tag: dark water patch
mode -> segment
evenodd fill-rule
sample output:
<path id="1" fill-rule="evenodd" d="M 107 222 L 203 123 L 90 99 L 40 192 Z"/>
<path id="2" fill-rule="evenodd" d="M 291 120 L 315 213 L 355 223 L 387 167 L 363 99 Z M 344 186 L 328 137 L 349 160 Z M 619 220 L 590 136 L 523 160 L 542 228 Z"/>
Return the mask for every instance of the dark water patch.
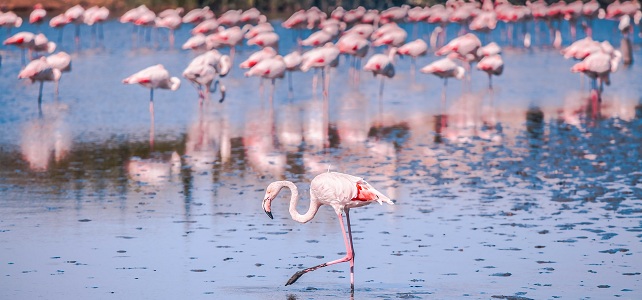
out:
<path id="1" fill-rule="evenodd" d="M 421 297 L 413 295 L 414 294 L 408 293 L 397 293 L 396 298 L 403 299 L 421 299 Z"/>
<path id="2" fill-rule="evenodd" d="M 82 222 L 89 222 L 93 220 L 88 219 L 81 219 L 77 221 Z"/>
<path id="3" fill-rule="evenodd" d="M 548 234 L 549 232 L 549 230 L 542 230 L 537 232 L 539 233 L 537 234 Z"/>
<path id="4" fill-rule="evenodd" d="M 601 236 L 601 240 L 608 240 L 618 235 L 617 233 L 607 233 L 599 235 Z"/>
<path id="5" fill-rule="evenodd" d="M 541 264 L 550 264 L 555 263 L 557 262 L 551 261 L 536 261 L 536 263 Z"/>
<path id="6" fill-rule="evenodd" d="M 642 274 L 640 272 L 636 272 L 634 273 L 622 273 L 622 275 L 630 276 L 634 276 Z"/>
<path id="7" fill-rule="evenodd" d="M 513 251 L 521 251 L 522 249 L 514 247 L 509 247 L 511 248 L 501 248 L 497 250 Z"/>
<path id="8" fill-rule="evenodd" d="M 642 208 L 629 208 L 631 209 L 626 209 L 618 210 L 617 213 L 621 215 L 629 215 L 638 214 L 642 213 Z"/>
<path id="9" fill-rule="evenodd" d="M 197 221 L 191 220 L 176 220 L 178 221 L 173 221 L 173 223 L 188 223 L 190 224 L 197 223 Z"/>
<path id="10" fill-rule="evenodd" d="M 512 273 L 506 272 L 504 273 L 494 273 L 488 276 L 504 277 L 507 277 L 512 276 Z"/>
<path id="11" fill-rule="evenodd" d="M 600 251 L 598 252 L 603 253 L 614 254 L 620 252 L 628 252 L 629 250 L 630 249 L 620 248 L 613 248 L 615 249 L 611 249 Z"/>
<path id="12" fill-rule="evenodd" d="M 612 286 L 608 285 L 599 285 L 596 287 L 601 288 L 609 288 Z"/>
<path id="13" fill-rule="evenodd" d="M 574 243 L 578 241 L 574 239 L 565 239 L 563 240 L 557 240 L 554 242 L 567 243 Z"/>
<path id="14" fill-rule="evenodd" d="M 124 250 L 118 250 L 115 252 L 120 253 L 125 253 L 128 251 Z"/>
<path id="15" fill-rule="evenodd" d="M 504 223 L 499 225 L 506 226 L 516 227 L 525 228 L 530 228 L 537 227 L 540 225 L 529 224 L 511 223 Z"/>
<path id="16" fill-rule="evenodd" d="M 492 295 L 491 298 L 496 299 L 514 300 L 534 300 L 534 299 L 521 296 L 515 296 L 497 295 Z"/>
<path id="17" fill-rule="evenodd" d="M 127 236 L 116 236 L 116 238 L 125 239 L 135 239 L 135 237 Z"/>
<path id="18" fill-rule="evenodd" d="M 534 247 L 534 248 L 539 249 L 545 248 L 547 246 L 541 245 L 537 245 L 535 246 Z"/>
<path id="19" fill-rule="evenodd" d="M 208 270 L 202 269 L 192 269 L 189 271 L 193 272 L 202 273 L 200 272 L 205 272 Z"/>

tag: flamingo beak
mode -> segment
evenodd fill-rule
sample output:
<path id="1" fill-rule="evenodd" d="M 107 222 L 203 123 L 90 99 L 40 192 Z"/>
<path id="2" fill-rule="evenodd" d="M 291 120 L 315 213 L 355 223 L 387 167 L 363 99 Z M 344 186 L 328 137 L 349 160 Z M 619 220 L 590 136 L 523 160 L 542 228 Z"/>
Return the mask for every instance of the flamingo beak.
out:
<path id="1" fill-rule="evenodd" d="M 272 215 L 270 207 L 270 203 L 271 199 L 269 198 L 265 198 L 262 205 L 265 212 L 271 220 L 272 218 L 273 220 L 273 215 Z"/>

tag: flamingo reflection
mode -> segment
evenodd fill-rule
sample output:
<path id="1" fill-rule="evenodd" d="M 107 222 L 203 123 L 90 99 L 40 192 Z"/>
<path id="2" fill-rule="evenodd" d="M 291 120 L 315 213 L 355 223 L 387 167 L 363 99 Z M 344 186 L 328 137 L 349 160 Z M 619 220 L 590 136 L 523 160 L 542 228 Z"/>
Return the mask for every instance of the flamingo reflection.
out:
<path id="1" fill-rule="evenodd" d="M 55 103 L 57 104 L 46 104 L 43 108 L 43 114 L 25 124 L 21 137 L 21 151 L 23 159 L 27 161 L 31 170 L 38 171 L 47 171 L 52 161 L 57 163 L 65 159 L 71 148 L 71 131 L 65 119 L 67 114 L 68 108 L 66 104 Z"/>

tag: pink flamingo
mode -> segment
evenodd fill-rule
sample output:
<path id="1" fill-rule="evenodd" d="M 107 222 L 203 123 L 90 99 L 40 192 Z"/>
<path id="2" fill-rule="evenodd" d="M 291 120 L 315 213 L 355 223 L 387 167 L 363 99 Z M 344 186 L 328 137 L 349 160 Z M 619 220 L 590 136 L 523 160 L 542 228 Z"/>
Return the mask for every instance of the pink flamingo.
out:
<path id="1" fill-rule="evenodd" d="M 84 12 L 83 20 L 85 24 L 92 27 L 92 34 L 95 35 L 96 33 L 96 28 L 93 27 L 93 25 L 99 26 L 98 36 L 101 41 L 104 37 L 103 24 L 108 18 L 110 13 L 109 9 L 105 7 L 92 6 Z"/>
<path id="2" fill-rule="evenodd" d="M 394 62 L 394 58 L 397 52 L 397 48 L 393 47 L 389 51 L 388 55 L 382 54 L 375 54 L 369 59 L 364 67 L 364 71 L 369 71 L 373 73 L 373 77 L 378 75 L 381 77 L 379 94 L 380 98 L 383 94 L 384 78 L 386 77 L 390 78 L 394 77 L 395 73 Z"/>
<path id="3" fill-rule="evenodd" d="M 228 74 L 231 67 L 231 60 L 229 56 L 220 54 L 217 50 L 210 50 L 200 55 L 193 59 L 183 73 L 183 76 L 196 85 L 202 105 L 203 99 L 207 98 L 211 90 L 211 86 L 217 76 L 223 77 Z M 223 102 L 225 98 L 226 87 L 221 84 L 221 98 L 218 102 Z"/>
<path id="4" fill-rule="evenodd" d="M 264 22 L 253 26 L 251 25 L 245 25 L 244 27 L 244 31 L 247 31 L 245 35 L 244 34 L 244 38 L 249 40 L 250 39 L 256 36 L 261 33 L 268 32 L 274 32 L 274 28 L 273 27 L 270 23 Z"/>
<path id="5" fill-rule="evenodd" d="M 293 89 L 292 84 L 292 72 L 299 70 L 300 70 L 300 66 L 303 60 L 302 56 L 301 56 L 300 52 L 296 51 L 294 51 L 290 53 L 283 57 L 284 62 L 286 66 L 286 70 L 288 71 L 288 81 L 289 91 L 291 94 Z"/>
<path id="6" fill-rule="evenodd" d="M 254 7 L 242 12 L 240 16 L 240 23 L 249 24 L 258 24 L 267 22 L 267 18 L 266 16 L 261 14 L 261 12 L 257 9 Z"/>
<path id="7" fill-rule="evenodd" d="M 477 55 L 477 51 L 481 46 L 481 42 L 474 34 L 468 33 L 468 34 L 458 37 L 452 40 L 447 44 L 434 53 L 435 55 L 440 56 L 451 53 L 456 53 L 458 58 L 465 62 L 465 67 L 468 72 L 470 71 L 470 64 L 478 59 Z"/>
<path id="8" fill-rule="evenodd" d="M 240 22 L 241 18 L 242 10 L 228 10 L 220 16 L 217 20 L 221 25 L 224 25 L 230 27 L 237 26 Z"/>
<path id="9" fill-rule="evenodd" d="M 345 54 L 349 55 L 353 58 L 353 62 L 350 67 L 350 72 L 352 72 L 353 79 L 356 83 L 358 79 L 358 72 L 356 72 L 360 67 L 361 61 L 368 53 L 370 44 L 368 40 L 357 32 L 350 32 L 352 33 L 345 34 L 338 40 L 337 45 L 341 54 Z"/>
<path id="10" fill-rule="evenodd" d="M 270 47 L 266 47 L 252 54 L 244 61 L 240 64 L 240 68 L 244 69 L 248 69 L 253 67 L 259 62 L 265 59 L 274 57 L 278 54 L 277 51 Z"/>
<path id="11" fill-rule="evenodd" d="M 296 208 L 299 198 L 298 190 L 295 184 L 289 181 L 275 181 L 268 186 L 262 204 L 263 209 L 272 220 L 271 204 L 283 187 L 290 188 L 291 196 L 289 210 L 292 219 L 301 223 L 305 223 L 311 220 L 316 214 L 321 205 L 331 205 L 339 219 L 346 249 L 346 255 L 342 258 L 325 263 L 296 272 L 285 284 L 290 285 L 296 282 L 302 275 L 320 268 L 344 262 L 350 262 L 350 276 L 351 290 L 354 291 L 354 251 L 349 213 L 350 209 L 370 204 L 374 202 L 394 204 L 389 198 L 378 191 L 362 178 L 346 174 L 334 172 L 328 172 L 317 175 L 312 181 L 310 187 L 310 205 L 307 212 L 303 215 L 299 213 Z M 347 236 L 343 220 L 343 212 L 346 216 Z"/>
<path id="12" fill-rule="evenodd" d="M 170 48 L 173 48 L 175 43 L 175 36 L 174 32 L 179 29 L 182 24 L 182 19 L 178 12 L 172 10 L 168 10 L 174 13 L 165 13 L 162 17 L 160 13 L 154 21 L 154 26 L 158 28 L 167 28 L 169 31 L 169 44 Z"/>
<path id="13" fill-rule="evenodd" d="M 159 64 L 144 69 L 126 78 L 122 82 L 125 84 L 140 84 L 140 85 L 150 89 L 150 112 L 153 121 L 154 114 L 153 97 L 153 93 L 154 89 L 169 89 L 173 91 L 177 90 L 180 86 L 180 79 L 176 77 L 170 77 L 169 72 L 165 69 L 163 65 Z"/>
<path id="14" fill-rule="evenodd" d="M 260 47 L 270 47 L 278 49 L 279 37 L 278 33 L 272 32 L 263 32 L 248 40 L 247 42 L 247 46 L 256 45 Z"/>
<path id="15" fill-rule="evenodd" d="M 64 11 L 65 17 L 71 22 L 75 23 L 76 26 L 75 37 L 76 44 L 79 45 L 80 39 L 80 25 L 83 21 L 83 18 L 85 9 L 80 5 L 76 5 Z"/>
<path id="16" fill-rule="evenodd" d="M 213 13 L 207 5 L 206 7 L 193 9 L 183 16 L 183 23 L 190 23 L 197 24 L 207 19 L 211 19 L 215 17 L 214 11 Z"/>
<path id="17" fill-rule="evenodd" d="M 365 8 L 362 6 L 360 6 L 355 9 L 350 10 L 346 12 L 343 16 L 343 21 L 348 24 L 354 24 L 358 22 L 363 22 L 363 18 L 367 12 Z"/>
<path id="18" fill-rule="evenodd" d="M 375 30 L 374 26 L 370 24 L 356 24 L 348 30 L 343 33 L 343 35 L 357 34 L 364 38 L 369 39 Z"/>
<path id="19" fill-rule="evenodd" d="M 19 79 L 25 79 L 27 78 L 31 80 L 31 82 L 40 81 L 40 84 L 38 100 L 38 104 L 39 110 L 41 107 L 42 97 L 42 93 L 44 81 L 53 81 L 57 83 L 61 76 L 61 71 L 52 67 L 47 61 L 46 57 L 41 57 L 40 59 L 34 60 L 29 63 L 23 70 L 21 70 L 18 76 Z"/>
<path id="20" fill-rule="evenodd" d="M 367 10 L 363 15 L 360 20 L 363 24 L 367 24 L 378 25 L 380 21 L 380 19 L 379 12 L 375 9 L 370 9 L 372 10 Z M 346 23 L 348 23 L 347 20 Z"/>
<path id="21" fill-rule="evenodd" d="M 33 10 L 30 14 L 29 19 L 29 23 L 34 24 L 38 24 L 38 26 L 43 22 L 45 17 L 47 13 L 42 4 L 38 3 L 34 5 Z"/>
<path id="22" fill-rule="evenodd" d="M 327 32 L 323 30 L 321 30 L 313 33 L 307 38 L 298 43 L 302 46 L 311 46 L 316 47 L 324 45 L 329 42 L 334 38 L 334 36 Z"/>
<path id="23" fill-rule="evenodd" d="M 598 51 L 589 55 L 583 60 L 572 67 L 570 71 L 575 73 L 579 72 L 583 73 L 593 80 L 593 85 L 597 91 L 598 97 L 599 98 L 602 91 L 604 82 L 605 83 L 610 86 L 610 73 L 615 72 L 617 69 L 622 56 L 620 51 L 616 50 L 609 44 L 602 44 L 602 51 Z M 597 79 L 597 85 L 595 82 Z"/>
<path id="24" fill-rule="evenodd" d="M 0 12 L 0 27 L 6 27 L 7 29 L 7 33 L 10 34 L 11 30 L 11 28 L 15 27 L 17 28 L 21 26 L 23 22 L 23 20 L 12 11 L 9 11 L 5 13 Z"/>
<path id="25" fill-rule="evenodd" d="M 409 5 L 403 5 L 399 7 L 392 7 L 387 9 L 383 11 L 379 14 L 380 20 L 381 23 L 400 22 L 404 22 L 407 18 L 410 7 Z"/>
<path id="26" fill-rule="evenodd" d="M 428 46 L 422 39 L 418 39 L 407 43 L 398 48 L 397 53 L 401 56 L 411 56 L 411 73 L 414 79 L 414 77 L 416 66 L 416 58 L 420 56 L 425 56 L 428 50 Z"/>
<path id="27" fill-rule="evenodd" d="M 219 23 L 217 19 L 211 18 L 213 19 L 209 19 L 205 20 L 197 25 L 191 30 L 191 34 L 193 35 L 200 34 L 208 34 L 215 33 L 221 30 L 222 28 Z"/>
<path id="28" fill-rule="evenodd" d="M 338 66 L 340 50 L 330 42 L 321 47 L 315 48 L 303 54 L 303 61 L 301 65 L 301 71 L 306 72 L 311 68 L 315 68 L 315 70 L 321 69 L 324 86 L 323 87 L 323 92 L 324 96 L 328 96 L 329 91 L 329 68 Z M 313 82 L 313 91 L 316 91 L 316 73 Z"/>
<path id="29" fill-rule="evenodd" d="M 393 29 L 384 33 L 373 41 L 372 44 L 375 47 L 386 45 L 390 47 L 399 47 L 405 43 L 407 36 L 407 32 L 398 26 L 396 29 Z M 373 36 L 374 38 L 374 33 Z"/>
<path id="30" fill-rule="evenodd" d="M 270 99 L 270 103 L 272 103 L 274 95 L 275 89 L 275 82 L 276 78 L 283 78 L 286 70 L 286 64 L 281 56 L 274 56 L 276 57 L 267 58 L 262 60 L 255 65 L 245 73 L 245 77 L 256 76 L 268 79 L 271 79 L 272 87 Z"/>
<path id="31" fill-rule="evenodd" d="M 500 55 L 495 54 L 490 56 L 486 56 L 480 60 L 477 66 L 478 69 L 487 73 L 489 80 L 489 89 L 492 89 L 492 75 L 498 76 L 502 74 L 504 66 L 504 63 Z"/>
<path id="32" fill-rule="evenodd" d="M 210 35 L 208 38 L 213 42 L 217 44 L 220 44 L 228 46 L 231 48 L 230 52 L 230 56 L 233 62 L 235 56 L 236 46 L 240 44 L 243 40 L 246 29 L 242 29 L 238 26 L 234 26 Z"/>
<path id="33" fill-rule="evenodd" d="M 22 49 L 22 62 L 24 65 L 26 61 L 25 54 L 25 49 L 29 49 L 29 58 L 32 58 L 32 51 L 39 52 L 45 51 L 51 54 L 56 48 L 56 44 L 48 40 L 45 35 L 41 33 L 38 34 L 34 34 L 30 32 L 20 32 L 6 39 L 3 43 L 5 45 L 12 45 Z"/>
<path id="34" fill-rule="evenodd" d="M 442 88 L 442 106 L 445 106 L 447 79 L 453 77 L 460 80 L 464 77 L 465 73 L 465 69 L 457 64 L 453 59 L 453 58 L 457 56 L 452 54 L 447 57 L 434 62 L 420 69 L 420 72 L 428 74 L 432 74 L 439 77 L 444 79 L 444 84 Z"/>

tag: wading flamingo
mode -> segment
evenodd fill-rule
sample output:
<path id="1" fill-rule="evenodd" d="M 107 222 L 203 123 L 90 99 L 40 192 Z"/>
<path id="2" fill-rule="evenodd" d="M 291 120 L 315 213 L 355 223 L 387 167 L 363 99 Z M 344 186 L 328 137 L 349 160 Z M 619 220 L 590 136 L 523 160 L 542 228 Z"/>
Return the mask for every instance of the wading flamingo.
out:
<path id="1" fill-rule="evenodd" d="M 40 81 L 39 93 L 38 100 L 38 106 L 40 111 L 42 100 L 42 93 L 44 81 L 53 81 L 57 83 L 61 76 L 61 71 L 52 67 L 47 61 L 46 57 L 42 57 L 39 59 L 31 61 L 19 74 L 17 78 L 22 79 L 30 78 L 31 82 Z"/>
<path id="2" fill-rule="evenodd" d="M 350 274 L 351 290 L 354 291 L 354 251 L 349 213 L 349 209 L 366 205 L 374 202 L 394 204 L 390 199 L 374 188 L 362 178 L 337 172 L 328 172 L 317 175 L 312 181 L 310 187 L 310 205 L 307 212 L 303 215 L 298 212 L 296 208 L 299 198 L 298 190 L 295 184 L 289 181 L 274 181 L 267 187 L 262 206 L 267 215 L 272 219 L 271 204 L 283 187 L 290 188 L 291 196 L 289 210 L 292 219 L 301 223 L 305 223 L 311 220 L 316 214 L 321 205 L 328 205 L 332 206 L 339 219 L 346 249 L 346 255 L 342 258 L 328 262 L 296 272 L 287 282 L 286 286 L 294 283 L 303 275 L 311 271 L 334 264 L 345 262 L 350 262 Z M 343 220 L 344 211 L 346 216 L 347 230 L 347 235 Z"/>

